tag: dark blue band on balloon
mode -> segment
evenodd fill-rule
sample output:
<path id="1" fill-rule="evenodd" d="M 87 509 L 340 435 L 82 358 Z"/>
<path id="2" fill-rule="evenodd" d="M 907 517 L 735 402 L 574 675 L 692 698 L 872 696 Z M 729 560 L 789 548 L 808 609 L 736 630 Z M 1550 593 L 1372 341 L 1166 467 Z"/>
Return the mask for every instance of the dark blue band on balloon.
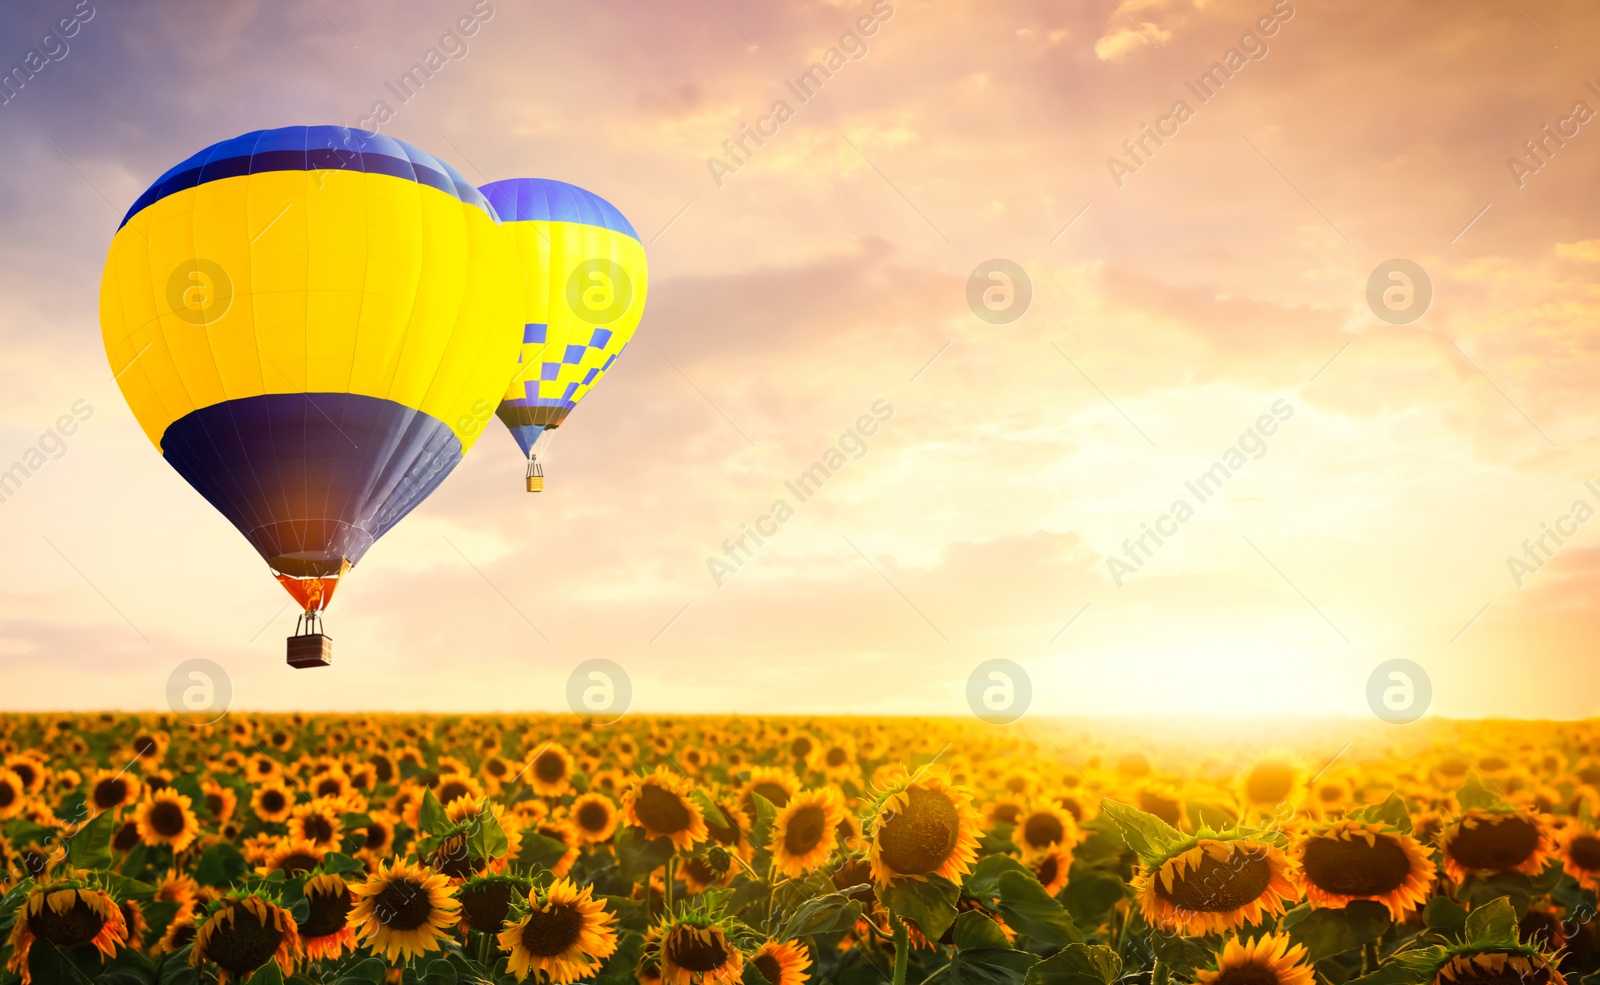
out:
<path id="1" fill-rule="evenodd" d="M 309 126 L 257 131 L 212 145 L 166 172 L 139 197 L 124 217 L 119 229 L 150 204 L 177 192 L 212 181 L 249 174 L 293 170 L 348 170 L 398 177 L 438 189 L 484 211 L 492 217 L 499 218 L 482 193 L 450 165 L 402 141 L 366 131 L 332 126 Z"/>
<path id="2" fill-rule="evenodd" d="M 483 185 L 480 190 L 503 221 L 559 221 L 595 226 L 622 233 L 637 240 L 638 234 L 624 216 L 608 201 L 581 187 L 552 179 L 518 178 L 498 181 Z"/>
<path id="3" fill-rule="evenodd" d="M 348 393 L 266 394 L 228 401 L 191 412 L 169 425 L 161 440 L 164 457 L 205 499 L 239 529 L 276 572 L 304 577 L 338 574 L 345 560 L 355 564 L 376 540 L 426 498 L 461 460 L 463 448 L 449 426 L 430 415 L 388 400 Z"/>

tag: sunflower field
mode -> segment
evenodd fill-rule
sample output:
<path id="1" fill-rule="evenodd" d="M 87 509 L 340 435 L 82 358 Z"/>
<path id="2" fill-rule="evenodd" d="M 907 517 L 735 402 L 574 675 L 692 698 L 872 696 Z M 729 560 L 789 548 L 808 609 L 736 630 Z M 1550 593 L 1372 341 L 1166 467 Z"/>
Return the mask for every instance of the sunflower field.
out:
<path id="1" fill-rule="evenodd" d="M 571 716 L 239 715 L 201 726 L 170 715 L 9 715 L 0 720 L 1 983 L 243 983 L 628 983 L 794 985 L 805 982 L 1060 985 L 1600 985 L 1600 946 L 1593 920 L 1600 881 L 1600 724 L 1429 722 L 1385 730 L 1293 722 L 1270 747 L 1192 729 L 1043 725 L 1026 730 L 959 720 L 639 717 L 601 728 Z"/>

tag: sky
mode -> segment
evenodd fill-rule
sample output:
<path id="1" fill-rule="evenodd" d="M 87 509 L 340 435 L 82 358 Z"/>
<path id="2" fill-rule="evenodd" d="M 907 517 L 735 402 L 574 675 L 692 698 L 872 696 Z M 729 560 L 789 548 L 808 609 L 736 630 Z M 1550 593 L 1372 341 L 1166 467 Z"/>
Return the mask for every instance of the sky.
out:
<path id="1" fill-rule="evenodd" d="M 1412 660 L 1428 676 L 1432 715 L 1574 717 L 1600 712 L 1600 561 L 1599 352 L 1600 63 L 1600 15 L 1577 0 L 1398 6 L 1373 0 L 1112 0 L 1074 4 L 912 0 L 854 3 L 711 0 L 515 4 L 486 0 L 391 6 L 345 0 L 155 4 L 47 0 L 0 10 L 0 74 L 49 56 L 0 111 L 0 464 L 52 453 L 0 509 L 0 705 L 9 708 L 164 708 L 173 669 L 202 657 L 224 668 L 240 709 L 564 710 L 574 668 L 600 658 L 624 668 L 636 711 L 968 715 L 968 680 L 986 660 L 1012 660 L 1029 678 L 1032 715 L 1369 715 L 1368 682 L 1387 660 Z M 541 496 L 522 491 L 522 459 L 508 434 L 487 435 L 434 495 L 370 551 L 328 612 L 335 666 L 294 672 L 282 660 L 294 613 L 257 554 L 159 457 L 120 398 L 98 332 L 99 273 L 121 214 L 161 172 L 206 145 L 259 127 L 371 121 L 382 101 L 383 132 L 429 150 L 480 183 L 524 174 L 576 182 L 616 204 L 647 244 L 651 293 L 638 333 L 611 372 L 553 437 Z M 403 102 L 389 85 L 441 45 L 455 55 Z M 804 502 L 786 487 L 832 449 L 844 463 Z M 994 264 L 1023 273 L 999 314 L 982 303 Z M 442 41 L 464 15 L 478 22 L 473 36 Z M 63 17 L 76 16 L 71 38 L 43 39 Z M 77 415 L 73 434 L 45 439 L 62 415 Z M 794 85 L 832 57 L 825 82 Z"/>

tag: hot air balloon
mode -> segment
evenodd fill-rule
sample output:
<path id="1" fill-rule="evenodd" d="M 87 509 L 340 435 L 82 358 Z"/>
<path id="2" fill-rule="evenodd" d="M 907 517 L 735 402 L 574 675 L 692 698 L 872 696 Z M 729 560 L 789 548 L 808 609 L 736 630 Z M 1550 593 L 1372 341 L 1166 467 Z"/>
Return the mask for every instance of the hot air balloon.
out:
<path id="1" fill-rule="evenodd" d="M 248 539 L 304 612 L 288 647 L 291 666 L 325 666 L 332 652 L 320 618 L 341 578 L 384 533 L 424 500 L 455 467 L 481 430 L 471 408 L 498 399 L 517 367 L 522 277 L 496 214 L 480 192 L 449 165 L 406 143 L 370 132 L 334 126 L 302 126 L 252 132 L 206 148 L 165 173 L 133 204 L 112 240 L 101 287 L 101 323 L 108 360 L 135 418 L 169 464 Z"/>
<path id="2" fill-rule="evenodd" d="M 635 331 L 643 311 L 649 278 L 643 246 L 632 226 L 611 203 L 575 185 L 549 179 L 519 178 L 492 182 L 481 189 L 502 220 L 526 274 L 521 357 L 523 371 L 516 376 L 496 412 L 527 457 L 527 491 L 543 490 L 543 474 L 534 445 L 545 431 L 556 428 L 609 369 Z"/>

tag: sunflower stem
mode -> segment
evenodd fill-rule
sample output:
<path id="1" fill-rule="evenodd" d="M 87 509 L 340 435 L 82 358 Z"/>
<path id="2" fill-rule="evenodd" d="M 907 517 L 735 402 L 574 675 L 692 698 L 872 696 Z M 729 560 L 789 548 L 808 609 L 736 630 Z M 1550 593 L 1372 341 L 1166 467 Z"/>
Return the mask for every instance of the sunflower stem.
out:
<path id="1" fill-rule="evenodd" d="M 478 947 L 478 963 L 485 968 L 488 968 L 489 954 L 489 944 L 490 934 L 486 932 L 480 932 L 480 937 Z"/>
<path id="2" fill-rule="evenodd" d="M 1363 944 L 1362 953 L 1362 975 L 1374 973 L 1379 967 L 1378 943 L 1374 941 Z"/>
<path id="3" fill-rule="evenodd" d="M 909 957 L 908 934 L 908 927 L 898 915 L 890 914 L 894 933 L 893 941 L 894 953 L 893 975 L 891 985 L 904 985 L 907 974 Z"/>
<path id="4" fill-rule="evenodd" d="M 1168 985 L 1170 974 L 1170 970 L 1169 966 L 1162 962 L 1159 956 L 1154 958 L 1152 968 L 1151 979 L 1152 985 Z"/>
<path id="5" fill-rule="evenodd" d="M 675 878 L 677 866 L 677 854 L 670 855 L 665 868 L 665 908 L 667 916 L 671 917 L 673 906 L 673 885 Z"/>

